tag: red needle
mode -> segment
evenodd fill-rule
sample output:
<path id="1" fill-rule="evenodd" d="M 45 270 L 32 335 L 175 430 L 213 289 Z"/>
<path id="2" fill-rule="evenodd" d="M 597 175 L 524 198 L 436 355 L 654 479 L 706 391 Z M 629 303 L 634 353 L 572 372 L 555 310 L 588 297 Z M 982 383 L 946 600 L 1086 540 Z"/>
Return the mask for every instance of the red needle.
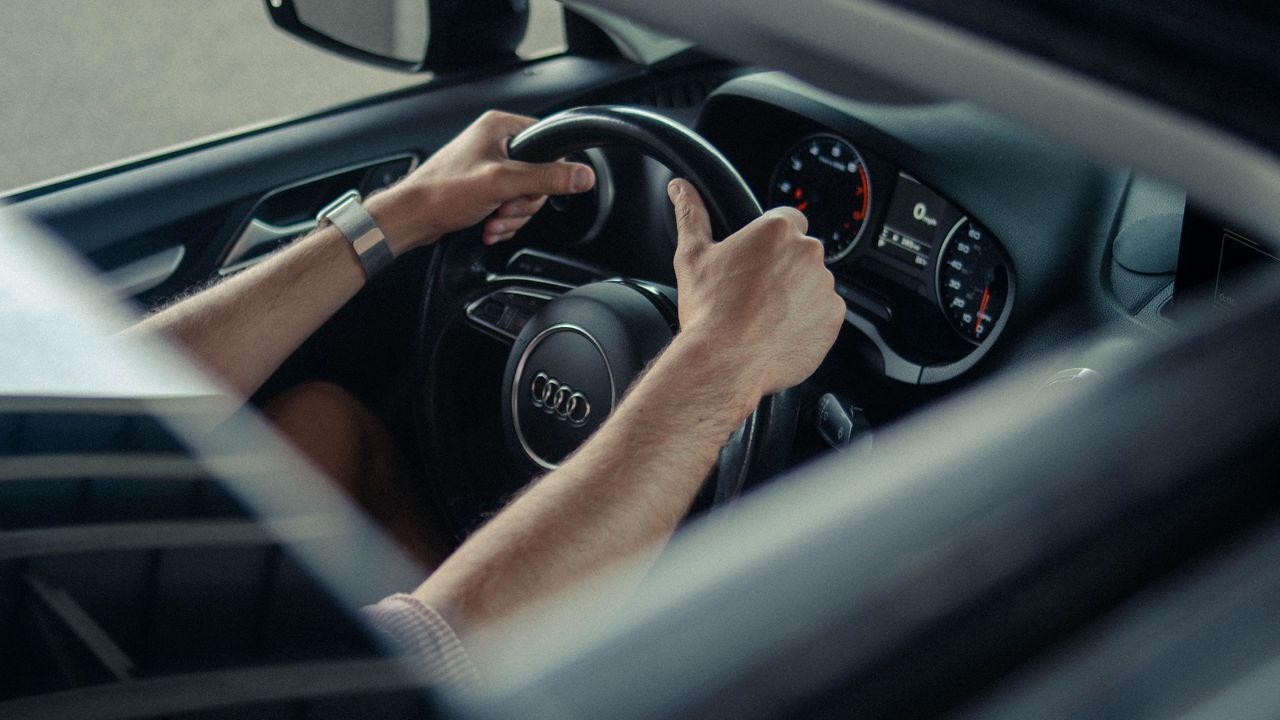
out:
<path id="1" fill-rule="evenodd" d="M 988 285 L 984 290 L 983 296 L 980 305 L 975 323 L 975 333 L 980 333 L 982 320 L 990 299 L 990 290 Z"/>

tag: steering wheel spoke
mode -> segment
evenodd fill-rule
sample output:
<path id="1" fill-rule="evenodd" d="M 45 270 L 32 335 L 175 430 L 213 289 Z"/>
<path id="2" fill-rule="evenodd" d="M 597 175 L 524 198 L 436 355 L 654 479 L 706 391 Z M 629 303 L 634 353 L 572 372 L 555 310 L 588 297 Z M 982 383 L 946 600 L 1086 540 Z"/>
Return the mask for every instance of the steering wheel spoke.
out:
<path id="1" fill-rule="evenodd" d="M 469 323 L 490 335 L 509 343 L 514 341 L 530 318 L 548 302 L 578 287 L 603 280 L 610 275 L 604 269 L 573 259 L 531 248 L 522 248 L 512 255 L 500 273 L 490 274 L 482 294 L 465 305 L 465 314 Z"/>
<path id="2" fill-rule="evenodd" d="M 564 289 L 542 284 L 538 286 L 503 284 L 465 305 L 465 314 L 469 322 L 483 331 L 509 344 L 514 342 L 530 319 L 549 302 L 563 293 Z"/>

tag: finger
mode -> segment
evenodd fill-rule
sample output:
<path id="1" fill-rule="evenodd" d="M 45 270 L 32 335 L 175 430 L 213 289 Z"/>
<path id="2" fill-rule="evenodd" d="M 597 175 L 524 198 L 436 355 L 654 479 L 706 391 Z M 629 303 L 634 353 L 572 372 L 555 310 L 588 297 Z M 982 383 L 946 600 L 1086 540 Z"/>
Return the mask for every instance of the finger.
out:
<path id="1" fill-rule="evenodd" d="M 509 232 L 496 235 L 491 235 L 487 234 L 483 236 L 483 244 L 488 245 L 492 245 L 509 240 L 514 236 L 515 232 Z"/>
<path id="2" fill-rule="evenodd" d="M 525 216 L 514 218 L 494 218 L 486 222 L 483 232 L 486 235 L 491 235 L 495 236 L 509 233 L 513 233 L 521 228 L 528 223 L 532 216 Z"/>
<path id="3" fill-rule="evenodd" d="M 802 256 L 807 256 L 811 258 L 821 266 L 825 267 L 825 261 L 826 249 L 823 242 L 811 236 L 803 236 L 799 245 Z"/>
<path id="4" fill-rule="evenodd" d="M 516 161 L 508 161 L 504 164 L 506 179 L 506 191 L 513 196 L 533 195 L 531 196 L 573 194 L 587 191 L 594 185 L 595 177 L 591 168 L 583 164 L 560 161 L 544 163 L 528 163 Z"/>
<path id="5" fill-rule="evenodd" d="M 510 217 L 530 216 L 537 213 L 545 203 L 547 199 L 546 195 L 539 196 L 525 196 L 505 202 L 494 215 L 501 218 Z"/>
<path id="6" fill-rule="evenodd" d="M 793 207 L 787 206 L 781 206 L 772 209 L 763 214 L 760 220 L 768 221 L 769 218 L 780 218 L 786 221 L 793 226 L 799 234 L 803 235 L 807 232 L 808 226 L 808 221 L 806 216 L 801 212 Z"/>
<path id="7" fill-rule="evenodd" d="M 674 207 L 678 242 L 678 252 L 685 255 L 696 254 L 713 243 L 709 215 L 699 194 L 689 182 L 683 179 L 675 179 L 668 184 L 668 193 Z"/>

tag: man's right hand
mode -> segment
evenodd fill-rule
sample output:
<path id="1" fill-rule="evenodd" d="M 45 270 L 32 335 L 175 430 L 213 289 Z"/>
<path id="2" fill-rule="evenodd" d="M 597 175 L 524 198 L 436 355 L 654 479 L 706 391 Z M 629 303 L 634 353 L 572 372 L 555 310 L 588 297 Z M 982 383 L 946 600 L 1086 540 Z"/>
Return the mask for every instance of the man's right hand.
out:
<path id="1" fill-rule="evenodd" d="M 845 310 L 823 261 L 822 244 L 803 235 L 808 223 L 792 208 L 773 210 L 722 242 L 713 245 L 706 208 L 690 184 L 678 179 L 669 188 L 676 211 L 680 238 L 675 262 L 682 330 L 633 386 L 602 426 L 559 467 L 536 482 L 471 537 L 415 593 L 415 597 L 466 634 L 611 566 L 610 592 L 593 592 L 592 601 L 607 609 L 620 605 L 685 515 L 731 433 L 767 394 L 798 384 L 815 370 L 836 338 Z"/>
<path id="2" fill-rule="evenodd" d="M 678 246 L 674 264 L 678 284 L 681 334 L 714 347 L 726 372 L 734 371 L 762 397 L 799 384 L 816 370 L 839 334 L 845 315 L 845 304 L 834 290 L 834 277 L 825 267 L 823 243 L 805 235 L 807 220 L 800 212 L 788 207 L 773 209 L 721 242 L 713 244 L 708 213 L 702 200 L 691 184 L 678 178 L 667 187 L 676 212 Z"/>

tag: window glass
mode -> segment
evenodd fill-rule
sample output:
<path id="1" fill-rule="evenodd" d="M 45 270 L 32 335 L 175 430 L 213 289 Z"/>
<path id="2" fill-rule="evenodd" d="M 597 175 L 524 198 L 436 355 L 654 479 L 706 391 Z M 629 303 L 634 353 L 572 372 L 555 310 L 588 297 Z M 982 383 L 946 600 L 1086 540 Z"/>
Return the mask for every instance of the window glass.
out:
<path id="1" fill-rule="evenodd" d="M 0 192 L 249 126 L 305 114 L 370 95 L 430 81 L 430 75 L 410 75 L 352 62 L 305 44 L 273 28 L 261 0 L 58 0 L 5 0 L 0 3 L 0 97 L 6 98 L 0 118 Z M 551 0 L 532 0 L 529 32 L 519 50 L 524 57 L 540 57 L 564 49 L 561 7 Z"/>

